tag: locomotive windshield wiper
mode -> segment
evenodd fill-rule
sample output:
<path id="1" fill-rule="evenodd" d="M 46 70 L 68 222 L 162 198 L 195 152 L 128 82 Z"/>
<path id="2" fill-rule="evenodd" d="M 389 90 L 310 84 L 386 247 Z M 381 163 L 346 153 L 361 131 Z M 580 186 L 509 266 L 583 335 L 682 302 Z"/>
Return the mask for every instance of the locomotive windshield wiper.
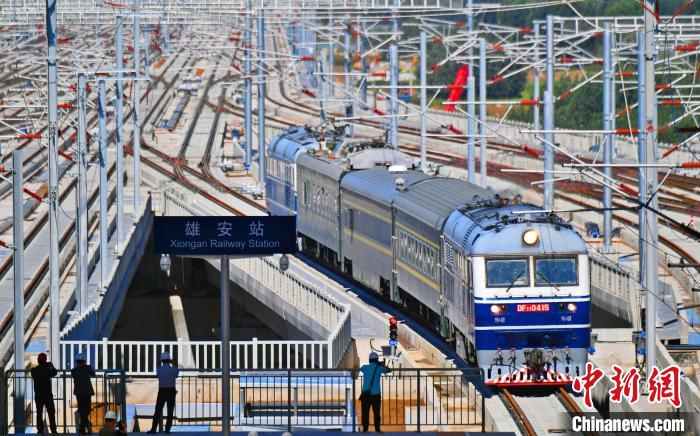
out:
<path id="1" fill-rule="evenodd" d="M 540 277 L 544 279 L 548 284 L 555 288 L 557 292 L 560 292 L 560 290 L 558 286 L 553 283 L 539 271 L 536 271 L 536 274 Z"/>
<path id="2" fill-rule="evenodd" d="M 522 271 L 516 275 L 512 281 L 506 289 L 505 292 L 508 293 L 518 280 L 525 271 L 524 270 Z"/>

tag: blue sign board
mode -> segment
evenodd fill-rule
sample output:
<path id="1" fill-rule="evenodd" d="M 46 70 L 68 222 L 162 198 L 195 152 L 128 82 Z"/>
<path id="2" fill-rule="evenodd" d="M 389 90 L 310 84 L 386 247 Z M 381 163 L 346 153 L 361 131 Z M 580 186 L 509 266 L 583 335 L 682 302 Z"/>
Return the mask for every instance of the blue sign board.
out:
<path id="1" fill-rule="evenodd" d="M 155 216 L 154 221 L 154 252 L 178 255 L 204 256 L 237 255 L 267 255 L 297 252 L 295 216 Z"/>

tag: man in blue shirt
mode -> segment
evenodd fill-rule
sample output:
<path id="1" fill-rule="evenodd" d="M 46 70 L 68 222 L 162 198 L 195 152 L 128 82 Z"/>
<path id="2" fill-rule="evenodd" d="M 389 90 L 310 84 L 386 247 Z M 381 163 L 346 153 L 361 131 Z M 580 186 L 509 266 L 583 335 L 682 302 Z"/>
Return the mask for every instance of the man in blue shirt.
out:
<path id="1" fill-rule="evenodd" d="M 362 420 L 363 432 L 367 432 L 369 425 L 369 411 L 371 406 L 374 416 L 374 422 L 375 432 L 381 432 L 380 426 L 381 420 L 381 375 L 391 373 L 391 368 L 386 367 L 384 362 L 379 362 L 377 353 L 371 352 L 369 355 L 369 364 L 362 366 L 360 369 L 363 375 L 362 392 L 360 396 L 362 416 Z"/>
<path id="2" fill-rule="evenodd" d="M 172 359 L 169 352 L 165 352 L 161 354 L 161 361 L 162 365 L 157 368 L 157 375 L 159 382 L 159 387 L 155 409 L 151 428 L 149 432 L 151 434 L 156 433 L 156 429 L 161 419 L 164 405 L 167 403 L 168 413 L 166 425 L 165 429 L 165 433 L 170 433 L 174 414 L 176 395 L 176 380 L 179 375 L 179 368 L 172 366 Z"/>

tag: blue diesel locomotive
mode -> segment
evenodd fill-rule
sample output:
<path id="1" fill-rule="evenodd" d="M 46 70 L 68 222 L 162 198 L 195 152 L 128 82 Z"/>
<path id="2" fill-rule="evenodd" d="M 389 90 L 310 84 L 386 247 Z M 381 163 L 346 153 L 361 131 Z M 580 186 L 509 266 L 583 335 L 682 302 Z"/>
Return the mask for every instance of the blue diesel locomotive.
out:
<path id="1" fill-rule="evenodd" d="M 590 340 L 590 293 L 587 249 L 580 235 L 565 220 L 516 199 L 506 199 L 465 181 L 431 176 L 412 168 L 413 158 L 380 143 L 350 139 L 305 127 L 294 127 L 276 137 L 268 146 L 267 205 L 272 214 L 296 214 L 298 231 L 303 250 L 398 304 L 402 304 L 440 331 L 462 357 L 482 368 L 486 382 L 493 385 L 566 384 L 584 371 Z"/>

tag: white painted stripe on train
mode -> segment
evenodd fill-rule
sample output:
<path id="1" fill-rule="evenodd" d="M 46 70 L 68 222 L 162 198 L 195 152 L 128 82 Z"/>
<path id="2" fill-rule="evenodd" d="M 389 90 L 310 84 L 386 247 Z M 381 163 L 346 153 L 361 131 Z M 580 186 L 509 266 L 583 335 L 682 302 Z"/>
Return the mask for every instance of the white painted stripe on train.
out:
<path id="1" fill-rule="evenodd" d="M 526 330 L 543 329 L 547 329 L 582 328 L 590 328 L 590 324 L 578 324 L 574 325 L 562 324 L 557 324 L 553 325 L 539 325 L 535 326 L 529 325 L 516 325 L 502 326 L 480 327 L 474 327 L 475 330 Z"/>

